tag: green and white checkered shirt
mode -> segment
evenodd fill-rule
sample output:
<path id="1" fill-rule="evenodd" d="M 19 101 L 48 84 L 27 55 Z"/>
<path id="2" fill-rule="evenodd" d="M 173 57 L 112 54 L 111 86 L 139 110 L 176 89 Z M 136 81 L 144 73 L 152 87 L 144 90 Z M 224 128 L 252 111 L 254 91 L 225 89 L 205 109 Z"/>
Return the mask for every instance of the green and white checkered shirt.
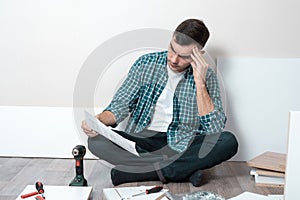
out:
<path id="1" fill-rule="evenodd" d="M 110 104 L 105 110 L 111 111 L 115 116 L 118 124 L 131 114 L 126 127 L 125 132 L 130 133 L 138 133 L 144 130 L 150 122 L 154 112 L 154 108 L 159 97 L 166 85 L 168 77 L 167 68 L 167 51 L 146 54 L 140 57 L 131 68 L 126 79 L 113 98 Z M 222 105 L 219 86 L 215 72 L 209 68 L 206 77 L 206 87 L 214 105 L 214 111 L 204 116 L 199 116 L 196 97 L 196 89 L 191 65 L 184 74 L 184 78 L 179 82 L 175 91 L 173 99 L 173 118 L 167 130 L 167 137 L 168 145 L 176 151 L 181 152 L 186 149 L 194 134 L 211 134 L 220 133 L 225 126 L 226 118 Z"/>

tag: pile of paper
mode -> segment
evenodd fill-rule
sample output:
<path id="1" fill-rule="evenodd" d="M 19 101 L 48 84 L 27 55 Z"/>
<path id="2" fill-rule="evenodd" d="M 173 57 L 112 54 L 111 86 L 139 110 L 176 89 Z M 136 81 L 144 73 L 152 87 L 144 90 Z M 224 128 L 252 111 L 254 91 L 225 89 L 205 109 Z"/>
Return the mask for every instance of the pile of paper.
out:
<path id="1" fill-rule="evenodd" d="M 273 152 L 266 152 L 258 156 L 247 162 L 248 166 L 251 166 L 252 168 L 249 175 L 253 175 L 257 186 L 279 187 L 283 187 L 284 185 L 285 172 L 286 162 L 286 154 L 277 153 Z"/>

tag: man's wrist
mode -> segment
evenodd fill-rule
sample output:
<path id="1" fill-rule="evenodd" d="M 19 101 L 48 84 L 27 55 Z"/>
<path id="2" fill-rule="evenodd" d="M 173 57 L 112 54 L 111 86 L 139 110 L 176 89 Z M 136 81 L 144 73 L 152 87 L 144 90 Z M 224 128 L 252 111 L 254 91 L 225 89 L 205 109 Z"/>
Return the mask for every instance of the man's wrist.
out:
<path id="1" fill-rule="evenodd" d="M 102 120 L 100 120 L 100 116 L 101 112 L 99 115 L 98 113 L 95 117 L 100 121 Z"/>
<path id="2" fill-rule="evenodd" d="M 102 112 L 95 116 L 98 120 L 107 126 L 111 126 L 114 127 L 118 124 L 116 124 L 116 120 L 115 115 L 110 111 L 106 110 Z"/>
<path id="3" fill-rule="evenodd" d="M 196 88 L 200 90 L 205 89 L 206 89 L 206 85 L 205 81 L 201 80 L 202 81 L 197 81 L 195 82 Z"/>

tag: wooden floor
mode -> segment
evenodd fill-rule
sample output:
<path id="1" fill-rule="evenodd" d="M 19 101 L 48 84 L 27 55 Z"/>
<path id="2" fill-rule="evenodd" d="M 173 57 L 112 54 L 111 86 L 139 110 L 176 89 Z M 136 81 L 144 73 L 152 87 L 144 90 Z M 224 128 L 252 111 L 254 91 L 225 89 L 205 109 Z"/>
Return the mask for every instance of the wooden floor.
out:
<path id="1" fill-rule="evenodd" d="M 20 158 L 0 157 L 0 200 L 14 200 L 27 185 L 33 185 L 38 180 L 47 185 L 68 185 L 75 175 L 75 163 L 73 159 L 59 159 L 37 158 Z M 189 183 L 170 183 L 163 186 L 174 194 L 180 194 L 197 191 L 209 191 L 217 193 L 226 198 L 230 198 L 239 194 L 245 191 L 253 192 L 261 194 L 283 194 L 283 188 L 257 187 L 255 186 L 253 178 L 249 175 L 250 168 L 243 162 L 225 162 L 225 163 L 204 171 L 203 178 L 203 185 L 199 187 L 194 187 Z M 89 185 L 93 186 L 92 200 L 103 200 L 102 188 L 113 187 L 110 180 L 110 168 L 109 164 L 98 160 L 84 160 L 84 173 Z M 127 186 L 150 185 L 160 184 L 160 182 L 141 182 L 137 183 L 130 183 L 121 185 L 117 187 Z"/>

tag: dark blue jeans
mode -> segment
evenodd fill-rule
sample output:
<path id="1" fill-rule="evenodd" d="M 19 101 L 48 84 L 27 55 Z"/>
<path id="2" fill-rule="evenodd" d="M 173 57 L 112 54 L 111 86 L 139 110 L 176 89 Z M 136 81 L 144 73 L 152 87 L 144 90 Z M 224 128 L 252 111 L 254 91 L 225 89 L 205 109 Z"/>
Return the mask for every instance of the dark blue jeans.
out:
<path id="1" fill-rule="evenodd" d="M 118 167 L 118 169 L 130 172 L 142 173 L 152 171 L 156 171 L 162 181 L 171 181 L 175 182 L 186 181 L 195 171 L 210 168 L 223 162 L 231 158 L 237 153 L 238 147 L 238 143 L 234 135 L 230 132 L 223 132 L 219 134 L 211 135 L 195 135 L 188 147 L 184 152 L 179 153 L 171 149 L 167 144 L 167 138 L 166 133 L 159 132 L 147 131 L 134 135 L 119 131 L 115 131 L 124 137 L 132 141 L 136 142 L 136 148 L 140 155 L 140 157 L 130 153 L 101 135 L 88 139 L 88 148 L 94 155 Z"/>

